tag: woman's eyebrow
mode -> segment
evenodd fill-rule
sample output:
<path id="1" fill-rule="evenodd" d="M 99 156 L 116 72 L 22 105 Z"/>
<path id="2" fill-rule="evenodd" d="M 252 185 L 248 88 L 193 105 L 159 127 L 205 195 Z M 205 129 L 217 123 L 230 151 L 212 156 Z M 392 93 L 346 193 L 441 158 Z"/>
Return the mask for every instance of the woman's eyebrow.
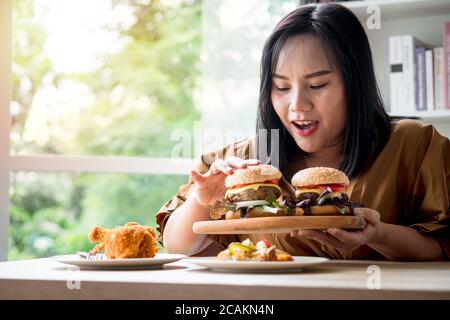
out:
<path id="1" fill-rule="evenodd" d="M 332 72 L 329 70 L 322 70 L 320 71 L 314 72 L 303 76 L 303 78 L 307 79 L 324 75 Z M 286 80 L 289 80 L 289 77 L 277 74 L 273 74 L 273 78 L 278 78 Z"/>
<path id="2" fill-rule="evenodd" d="M 289 77 L 277 74 L 273 74 L 273 78 L 278 78 L 286 80 L 289 80 Z"/>
<path id="3" fill-rule="evenodd" d="M 303 78 L 307 79 L 315 77 L 324 75 L 332 72 L 329 70 L 322 70 L 320 71 L 319 71 L 305 75 L 304 74 Z"/>

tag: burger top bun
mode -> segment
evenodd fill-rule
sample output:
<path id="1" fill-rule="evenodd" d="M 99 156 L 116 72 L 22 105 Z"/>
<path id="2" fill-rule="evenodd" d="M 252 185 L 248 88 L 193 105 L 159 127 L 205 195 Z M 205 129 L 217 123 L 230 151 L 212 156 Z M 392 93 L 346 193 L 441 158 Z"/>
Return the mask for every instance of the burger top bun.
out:
<path id="1" fill-rule="evenodd" d="M 291 182 L 294 187 L 299 188 L 306 186 L 318 185 L 327 184 L 342 184 L 348 187 L 349 180 L 345 173 L 339 170 L 333 168 L 325 167 L 312 167 L 297 172 L 292 178 Z"/>
<path id="2" fill-rule="evenodd" d="M 282 177 L 281 172 L 275 167 L 271 165 L 263 164 L 258 165 L 252 165 L 247 167 L 243 169 L 239 169 L 235 170 L 232 174 L 227 176 L 225 180 L 225 187 L 230 188 L 237 185 L 244 184 L 260 183 L 266 181 L 266 180 L 279 179 Z"/>

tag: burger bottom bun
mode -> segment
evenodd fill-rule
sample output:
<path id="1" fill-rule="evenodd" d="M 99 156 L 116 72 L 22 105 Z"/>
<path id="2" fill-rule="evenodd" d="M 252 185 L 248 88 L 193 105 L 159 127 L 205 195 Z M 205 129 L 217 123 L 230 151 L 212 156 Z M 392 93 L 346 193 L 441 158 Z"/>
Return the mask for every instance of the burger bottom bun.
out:
<path id="1" fill-rule="evenodd" d="M 344 214 L 340 213 L 336 207 L 331 205 L 325 205 L 323 206 L 312 206 L 311 209 L 311 215 L 326 216 L 333 216 L 338 215 L 336 216 L 349 215 L 353 215 L 351 210 L 350 207 L 346 206 L 345 208 L 345 212 Z M 295 215 L 305 215 L 304 210 L 300 208 L 296 208 L 295 211 Z"/>
<path id="2" fill-rule="evenodd" d="M 263 209 L 256 207 L 257 208 L 252 208 L 248 209 L 247 213 L 246 218 L 261 217 L 268 217 L 283 216 L 287 216 L 288 214 L 287 210 L 279 209 L 278 209 L 277 213 L 273 213 L 265 211 Z M 232 211 L 230 210 L 226 212 L 225 218 L 226 220 L 235 219 L 240 219 L 240 210 L 236 210 Z"/>

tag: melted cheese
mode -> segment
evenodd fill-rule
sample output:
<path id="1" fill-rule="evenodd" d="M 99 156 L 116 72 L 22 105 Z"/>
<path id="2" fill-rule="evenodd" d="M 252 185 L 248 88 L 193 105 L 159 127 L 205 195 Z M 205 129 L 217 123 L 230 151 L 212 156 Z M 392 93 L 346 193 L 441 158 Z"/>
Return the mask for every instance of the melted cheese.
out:
<path id="1" fill-rule="evenodd" d="M 319 193 L 319 195 L 322 191 L 322 189 L 318 188 L 300 188 L 298 191 L 301 193 Z"/>
<path id="2" fill-rule="evenodd" d="M 251 184 L 240 188 L 230 189 L 227 190 L 226 194 L 234 194 L 243 192 L 243 191 L 251 189 L 256 190 L 260 187 L 266 187 L 264 186 L 277 188 L 280 192 L 281 194 L 281 189 L 278 185 L 272 184 L 263 183 L 259 183 L 257 184 Z"/>

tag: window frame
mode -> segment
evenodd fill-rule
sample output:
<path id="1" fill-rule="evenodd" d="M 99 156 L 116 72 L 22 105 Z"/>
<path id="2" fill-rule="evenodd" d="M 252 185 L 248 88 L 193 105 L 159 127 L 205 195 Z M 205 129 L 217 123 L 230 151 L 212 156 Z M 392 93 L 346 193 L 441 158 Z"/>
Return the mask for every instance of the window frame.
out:
<path id="1" fill-rule="evenodd" d="M 177 158 L 138 157 L 103 156 L 42 155 L 11 155 L 10 145 L 11 121 L 10 105 L 12 98 L 12 0 L 1 0 L 0 5 L 0 59 L 0 261 L 7 261 L 9 246 L 10 206 L 10 174 L 17 171 L 69 172 L 111 173 L 122 174 L 144 174 L 153 175 L 157 174 L 180 175 L 187 175 L 195 163 L 195 159 Z"/>
<path id="2" fill-rule="evenodd" d="M 2 44 L 0 47 L 0 261 L 7 261 L 10 216 L 9 211 L 9 205 L 10 201 L 9 192 L 9 185 L 10 163 L 12 160 L 10 157 L 10 128 L 11 124 L 10 105 L 12 94 L 12 82 L 11 73 L 12 51 L 12 0 L 0 1 L 0 43 Z"/>

